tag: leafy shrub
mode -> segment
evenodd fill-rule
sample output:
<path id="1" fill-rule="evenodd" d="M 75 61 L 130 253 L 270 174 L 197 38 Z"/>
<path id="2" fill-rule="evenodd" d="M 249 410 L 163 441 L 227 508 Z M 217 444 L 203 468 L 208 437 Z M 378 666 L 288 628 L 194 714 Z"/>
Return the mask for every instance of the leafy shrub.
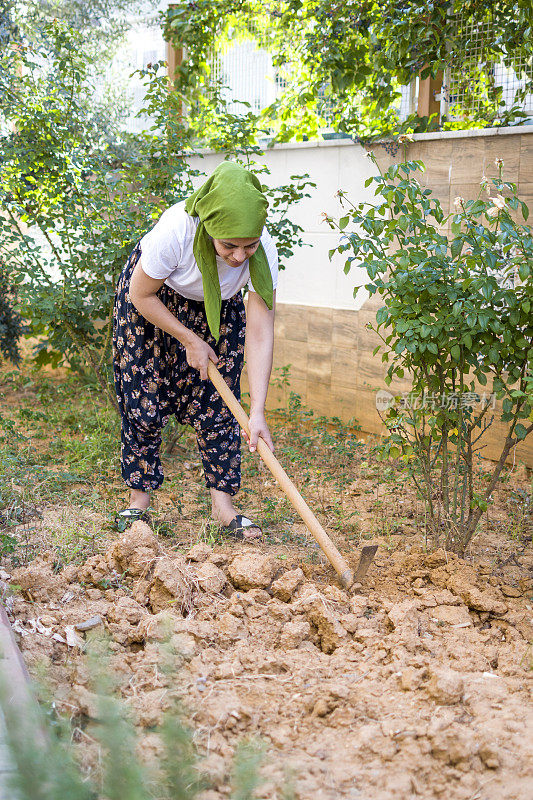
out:
<path id="1" fill-rule="evenodd" d="M 531 228 L 514 220 L 519 211 L 527 221 L 528 207 L 518 199 L 516 186 L 500 177 L 490 181 L 484 177 L 478 198 L 470 202 L 456 197 L 455 212 L 445 217 L 439 202 L 412 175 L 423 167 L 420 161 L 393 165 L 387 172 L 368 179 L 367 185 L 375 184 L 376 203 L 352 203 L 340 193 L 348 212 L 337 222 L 329 219 L 330 225 L 346 232 L 349 222 L 358 227 L 343 235 L 337 251 L 348 255 L 344 268 L 347 273 L 355 262 L 365 267 L 369 276 L 368 292 L 380 295 L 385 304 L 377 311 L 375 329 L 382 341 L 375 350 L 388 365 L 386 383 L 409 374 L 413 391 L 392 403 L 386 413 L 387 437 L 383 454 L 401 460 L 425 500 L 431 529 L 437 543 L 443 540 L 447 548 L 463 553 L 490 501 L 505 462 L 515 445 L 532 432 L 533 290 L 533 237 Z M 501 421 L 506 425 L 500 456 L 485 487 L 476 487 L 474 465 L 482 450 L 482 436 L 493 421 L 496 398 L 502 401 Z M 448 220 L 452 231 L 449 239 L 443 231 Z"/>
<path id="2" fill-rule="evenodd" d="M 162 77 L 153 76 L 147 100 L 155 116 L 156 132 L 128 138 L 118 134 L 117 120 L 105 119 L 96 99 L 95 78 L 85 52 L 82 34 L 56 21 L 47 28 L 47 44 L 6 48 L 0 60 L 0 116 L 8 133 L 0 137 L 0 252 L 19 291 L 22 315 L 29 321 L 31 334 L 40 336 L 36 359 L 39 365 L 49 362 L 55 365 L 65 358 L 72 366 L 88 365 L 108 393 L 107 369 L 112 325 L 112 302 L 118 274 L 135 242 L 154 222 L 164 208 L 185 196 L 191 189 L 191 171 L 183 155 L 184 128 L 176 111 L 178 101 Z"/>
<path id="3" fill-rule="evenodd" d="M 0 355 L 15 364 L 19 364 L 21 359 L 18 343 L 24 332 L 24 327 L 22 318 L 15 307 L 16 301 L 12 286 L 10 286 L 6 269 L 0 264 Z"/>
<path id="4" fill-rule="evenodd" d="M 201 143 L 182 113 L 181 95 L 170 87 L 165 65 L 159 61 L 138 72 L 146 87 L 145 106 L 141 112 L 154 121 L 150 130 L 134 135 L 121 132 L 118 118 L 112 119 L 96 98 L 96 73 L 86 51 L 84 34 L 55 20 L 46 30 L 46 45 L 21 43 L 5 49 L 0 57 L 0 122 L 5 132 L 0 138 L 0 252 L 18 289 L 22 316 L 29 322 L 29 333 L 39 338 L 35 356 L 37 365 L 67 363 L 74 368 L 89 369 L 112 404 L 116 402 L 109 380 L 109 370 L 113 299 L 117 278 L 132 248 L 166 208 L 191 194 L 193 177 L 200 173 L 188 164 L 187 158 Z M 291 255 L 293 246 L 301 244 L 301 228 L 287 220 L 287 208 L 306 194 L 307 176 L 293 176 L 293 184 L 267 190 L 274 211 L 270 227 L 282 257 Z M 246 119 L 234 115 L 229 137 L 222 140 L 227 153 L 235 157 L 251 151 Z"/>

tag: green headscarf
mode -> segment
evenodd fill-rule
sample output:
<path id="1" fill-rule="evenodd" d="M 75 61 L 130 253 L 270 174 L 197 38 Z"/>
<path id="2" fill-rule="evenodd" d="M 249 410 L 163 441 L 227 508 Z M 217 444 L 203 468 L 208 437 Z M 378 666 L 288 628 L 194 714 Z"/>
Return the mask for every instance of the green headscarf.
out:
<path id="1" fill-rule="evenodd" d="M 230 240 L 234 238 L 259 238 L 266 222 L 268 202 L 261 190 L 261 184 L 255 175 L 236 163 L 225 161 L 217 167 L 205 183 L 186 200 L 185 209 L 189 215 L 200 217 L 193 244 L 194 257 L 202 274 L 205 307 L 209 329 L 218 343 L 219 337 L 221 302 L 221 292 L 214 246 L 210 238 Z M 271 272 L 262 243 L 249 259 L 250 276 L 254 290 L 262 297 L 270 310 L 273 306 L 273 288 Z"/>

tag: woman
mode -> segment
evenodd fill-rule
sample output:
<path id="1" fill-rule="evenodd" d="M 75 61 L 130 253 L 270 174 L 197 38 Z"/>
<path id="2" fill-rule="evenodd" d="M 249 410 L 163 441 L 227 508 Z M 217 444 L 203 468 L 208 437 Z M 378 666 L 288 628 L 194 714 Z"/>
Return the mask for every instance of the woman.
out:
<path id="1" fill-rule="evenodd" d="M 232 499 L 240 487 L 240 428 L 207 377 L 208 360 L 214 362 L 235 394 L 239 397 L 245 340 L 250 394 L 250 451 L 255 451 L 259 435 L 274 449 L 263 411 L 272 364 L 274 312 L 278 265 L 277 251 L 265 226 L 268 204 L 257 177 L 239 165 L 226 161 L 216 168 L 209 179 L 190 198 L 167 209 L 152 230 L 140 240 L 128 260 L 118 282 L 114 315 L 114 362 L 115 382 L 121 417 L 121 461 L 123 478 L 131 490 L 129 508 L 117 515 L 117 524 L 123 528 L 128 521 L 141 517 L 150 505 L 150 492 L 158 488 L 164 479 L 160 459 L 161 431 L 173 413 L 180 423 L 194 426 L 212 506 L 212 516 L 234 539 L 260 538 L 260 525 L 236 512 Z M 250 290 L 246 318 L 241 289 L 247 282 Z"/>

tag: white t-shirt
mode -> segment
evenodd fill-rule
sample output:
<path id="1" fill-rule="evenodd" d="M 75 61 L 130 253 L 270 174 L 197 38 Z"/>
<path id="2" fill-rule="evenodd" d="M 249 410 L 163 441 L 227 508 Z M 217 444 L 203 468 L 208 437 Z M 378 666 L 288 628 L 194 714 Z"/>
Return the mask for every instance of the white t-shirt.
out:
<path id="1" fill-rule="evenodd" d="M 200 219 L 190 216 L 185 210 L 185 200 L 175 204 L 165 211 L 151 231 L 140 240 L 142 269 L 149 276 L 155 279 L 163 279 L 166 284 L 186 298 L 199 301 L 204 301 L 202 276 L 194 256 L 193 250 L 194 236 Z M 231 298 L 247 283 L 250 290 L 254 291 L 250 278 L 248 259 L 239 267 L 228 266 L 218 254 L 216 259 L 221 290 L 221 296 L 223 300 Z M 260 239 L 265 251 L 272 276 L 273 288 L 276 289 L 278 273 L 278 256 L 276 247 L 265 226 Z"/>

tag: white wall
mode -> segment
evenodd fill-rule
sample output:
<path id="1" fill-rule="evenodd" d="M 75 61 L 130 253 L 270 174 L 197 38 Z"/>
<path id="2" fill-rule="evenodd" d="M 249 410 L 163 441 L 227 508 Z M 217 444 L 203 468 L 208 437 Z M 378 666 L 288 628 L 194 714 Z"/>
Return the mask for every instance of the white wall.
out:
<path id="1" fill-rule="evenodd" d="M 290 183 L 290 175 L 307 173 L 317 185 L 317 189 L 309 189 L 311 195 L 289 210 L 290 218 L 304 228 L 302 239 L 307 246 L 297 248 L 294 255 L 286 264 L 286 269 L 280 273 L 277 296 L 278 302 L 283 303 L 353 310 L 359 310 L 369 296 L 365 289 L 359 292 L 356 301 L 353 297 L 353 287 L 368 282 L 366 270 L 352 266 L 347 276 L 342 269 L 346 259 L 337 254 L 329 262 L 328 251 L 338 245 L 340 234 L 330 229 L 322 216 L 324 212 L 336 218 L 342 215 L 342 208 L 336 194 L 339 189 L 345 190 L 353 203 L 373 199 L 373 189 L 364 187 L 365 180 L 376 171 L 361 145 L 343 140 L 280 144 L 256 159 L 268 166 L 271 174 L 260 178 L 270 185 Z M 204 157 L 191 158 L 191 164 L 208 174 L 224 159 L 220 154 L 207 153 Z M 196 179 L 195 187 L 203 183 L 204 177 Z"/>

